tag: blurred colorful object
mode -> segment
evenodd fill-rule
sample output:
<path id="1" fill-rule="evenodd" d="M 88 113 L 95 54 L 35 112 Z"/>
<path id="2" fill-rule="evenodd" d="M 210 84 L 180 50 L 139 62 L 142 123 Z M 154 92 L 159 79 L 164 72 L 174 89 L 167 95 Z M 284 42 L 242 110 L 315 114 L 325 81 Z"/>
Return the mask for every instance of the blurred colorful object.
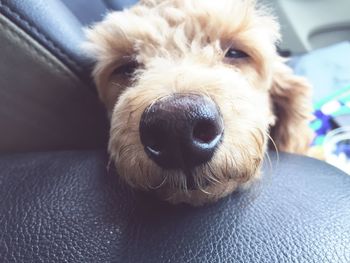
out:
<path id="1" fill-rule="evenodd" d="M 324 152 L 324 157 L 327 162 L 337 167 L 350 175 L 350 127 L 348 126 L 346 127 L 342 127 L 334 130 L 328 133 L 325 138 L 323 146 Z"/>
<path id="2" fill-rule="evenodd" d="M 314 110 L 315 119 L 311 123 L 311 128 L 315 131 L 316 135 L 312 145 L 322 145 L 325 137 L 328 132 L 334 129 L 339 128 L 339 126 L 334 120 L 335 117 L 343 115 L 350 114 L 350 85 L 342 89 L 338 90 L 333 94 L 314 104 Z"/>
<path id="3" fill-rule="evenodd" d="M 310 125 L 315 132 L 316 136 L 309 150 L 309 155 L 320 159 L 327 159 L 329 150 L 332 154 L 331 158 L 333 163 L 344 164 L 345 157 L 350 156 L 350 141 L 343 141 L 332 145 L 335 147 L 330 147 L 327 141 L 336 142 L 329 139 L 339 127 L 343 128 L 350 125 L 350 41 L 345 41 L 323 48 L 322 48 L 300 56 L 295 56 L 287 63 L 293 68 L 295 73 L 308 79 L 314 88 L 313 100 L 315 112 L 314 113 L 315 118 Z"/>

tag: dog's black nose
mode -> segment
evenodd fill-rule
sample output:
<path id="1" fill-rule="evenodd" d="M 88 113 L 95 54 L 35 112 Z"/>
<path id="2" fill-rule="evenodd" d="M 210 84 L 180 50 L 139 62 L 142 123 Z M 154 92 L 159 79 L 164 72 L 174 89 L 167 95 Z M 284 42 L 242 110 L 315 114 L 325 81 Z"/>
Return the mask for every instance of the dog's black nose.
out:
<path id="1" fill-rule="evenodd" d="M 175 94 L 158 100 L 147 108 L 142 115 L 140 123 L 140 138 L 147 154 L 151 159 L 161 167 L 165 169 L 190 169 L 207 162 L 211 159 L 217 146 L 220 142 L 223 134 L 223 121 L 216 105 L 210 98 L 198 95 L 190 94 Z"/>

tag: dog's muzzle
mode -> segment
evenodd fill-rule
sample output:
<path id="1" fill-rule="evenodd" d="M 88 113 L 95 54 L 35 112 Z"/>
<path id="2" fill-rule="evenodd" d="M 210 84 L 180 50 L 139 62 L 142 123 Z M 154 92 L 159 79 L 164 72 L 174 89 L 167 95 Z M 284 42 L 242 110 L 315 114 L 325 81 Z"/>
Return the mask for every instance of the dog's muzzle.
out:
<path id="1" fill-rule="evenodd" d="M 174 94 L 158 100 L 147 108 L 142 115 L 140 123 L 140 137 L 146 153 L 156 164 L 165 169 L 175 169 L 190 170 L 195 167 L 210 161 L 223 136 L 224 127 L 222 118 L 216 104 L 208 97 L 192 94 Z"/>

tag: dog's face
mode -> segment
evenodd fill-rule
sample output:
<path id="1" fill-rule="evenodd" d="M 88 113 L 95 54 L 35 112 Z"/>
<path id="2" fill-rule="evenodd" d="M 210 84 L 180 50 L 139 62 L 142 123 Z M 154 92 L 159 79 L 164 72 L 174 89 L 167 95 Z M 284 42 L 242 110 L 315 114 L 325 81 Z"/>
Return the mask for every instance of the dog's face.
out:
<path id="1" fill-rule="evenodd" d="M 156 1 L 146 0 L 128 10 L 109 14 L 105 20 L 87 31 L 89 50 L 97 60 L 94 75 L 101 100 L 105 103 L 111 120 L 109 151 L 120 176 L 133 187 L 156 191 L 161 197 L 174 203 L 181 202 L 200 204 L 217 199 L 233 191 L 236 187 L 257 177 L 270 138 L 274 139 L 278 148 L 282 150 L 301 152 L 305 149 L 309 138 L 308 134 L 307 121 L 310 112 L 307 99 L 308 87 L 302 79 L 293 76 L 276 53 L 275 44 L 279 37 L 277 24 L 270 16 L 254 7 L 253 1 L 235 0 L 172 0 Z"/>

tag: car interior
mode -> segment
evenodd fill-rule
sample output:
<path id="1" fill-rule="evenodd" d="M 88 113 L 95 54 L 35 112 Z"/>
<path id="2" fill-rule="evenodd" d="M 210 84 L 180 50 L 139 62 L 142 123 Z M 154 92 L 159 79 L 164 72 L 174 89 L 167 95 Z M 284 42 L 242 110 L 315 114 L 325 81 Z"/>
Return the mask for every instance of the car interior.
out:
<path id="1" fill-rule="evenodd" d="M 146 193 L 130 190 L 116 175 L 117 171 L 109 162 L 107 147 L 109 124 L 105 109 L 99 99 L 91 74 L 94 63 L 81 47 L 85 39 L 84 28 L 102 20 L 108 12 L 122 10 L 135 4 L 137 0 L 0 0 L 0 262 L 350 262 L 350 167 L 347 163 L 350 158 L 350 92 L 350 0 L 261 0 L 257 2 L 270 8 L 281 24 L 282 39 L 277 48 L 297 74 L 306 77 L 314 85 L 313 100 L 316 118 L 310 123 L 316 134 L 309 156 L 270 151 L 264 163 L 262 180 L 251 188 L 237 191 L 218 202 L 195 208 L 184 204 L 170 205 Z"/>

